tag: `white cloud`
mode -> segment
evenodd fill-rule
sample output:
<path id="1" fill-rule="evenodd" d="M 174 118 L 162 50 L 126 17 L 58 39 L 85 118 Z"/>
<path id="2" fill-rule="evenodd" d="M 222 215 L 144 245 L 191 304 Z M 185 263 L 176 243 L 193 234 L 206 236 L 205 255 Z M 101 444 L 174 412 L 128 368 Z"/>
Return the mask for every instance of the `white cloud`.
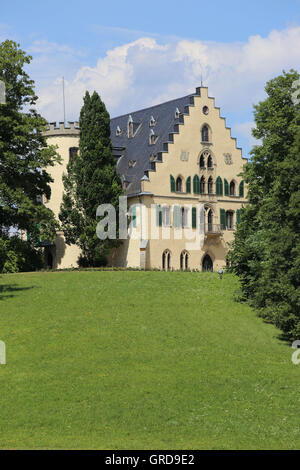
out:
<path id="1" fill-rule="evenodd" d="M 74 52 L 66 46 L 36 43 L 31 46 L 37 50 L 44 48 L 42 66 L 47 71 L 47 47 L 50 52 L 56 49 L 56 63 L 60 63 L 59 56 L 63 57 L 64 68 L 68 59 L 72 64 L 66 85 L 66 100 L 67 118 L 72 119 L 78 118 L 83 96 L 86 90 L 99 92 L 112 116 L 131 111 L 193 92 L 203 76 L 204 84 L 209 86 L 210 95 L 216 97 L 216 104 L 222 106 L 224 112 L 242 113 L 249 112 L 253 104 L 264 97 L 264 86 L 266 81 L 282 72 L 282 69 L 300 69 L 300 26 L 292 26 L 282 31 L 273 31 L 265 38 L 258 36 L 249 37 L 247 43 L 222 43 L 186 40 L 174 40 L 161 45 L 155 38 L 144 37 L 108 51 L 105 57 L 100 57 L 95 66 L 87 66 L 78 65 L 77 70 L 74 60 Z M 56 79 L 38 89 L 40 110 L 48 120 L 62 120 L 61 81 L 57 72 Z M 235 126 L 236 130 L 250 137 L 250 122 L 245 122 L 240 127 Z M 52 74 L 56 69 L 51 60 Z"/>

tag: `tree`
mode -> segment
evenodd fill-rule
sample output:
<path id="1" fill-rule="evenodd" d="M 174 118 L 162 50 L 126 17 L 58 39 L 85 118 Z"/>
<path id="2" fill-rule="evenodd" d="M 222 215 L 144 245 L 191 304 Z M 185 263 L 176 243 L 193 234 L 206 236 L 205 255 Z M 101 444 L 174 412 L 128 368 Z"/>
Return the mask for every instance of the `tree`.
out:
<path id="1" fill-rule="evenodd" d="M 32 58 L 19 48 L 19 44 L 12 41 L 6 40 L 0 44 L 0 80 L 5 83 L 6 95 L 6 103 L 0 105 L 0 232 L 2 251 L 0 265 L 0 272 L 7 266 L 12 266 L 8 270 L 18 270 L 27 263 L 25 254 L 35 257 L 38 253 L 35 241 L 38 237 L 42 240 L 50 240 L 54 238 L 57 223 L 51 210 L 47 208 L 42 204 L 41 198 L 43 194 L 49 199 L 51 191 L 49 184 L 52 180 L 46 169 L 50 166 L 60 161 L 54 146 L 48 146 L 42 132 L 46 129 L 47 121 L 34 109 L 37 99 L 34 89 L 34 83 L 24 70 L 24 66 L 30 63 Z M 31 241 L 22 241 L 27 244 L 24 248 L 21 242 L 17 242 L 13 237 L 9 237 L 9 233 L 12 227 L 19 231 L 25 231 L 31 234 Z M 5 257 L 5 253 L 15 260 L 13 264 Z M 28 245 L 32 246 L 30 251 Z"/>
<path id="2" fill-rule="evenodd" d="M 248 184 L 248 205 L 243 209 L 233 245 L 228 257 L 232 268 L 240 277 L 244 297 L 254 306 L 260 309 L 260 314 L 267 320 L 277 325 L 288 339 L 299 338 L 300 332 L 300 105 L 294 103 L 292 98 L 294 82 L 300 78 L 298 73 L 291 71 L 270 80 L 265 87 L 268 97 L 253 108 L 256 126 L 252 134 L 261 141 L 261 145 L 255 146 L 251 152 L 252 158 L 244 167 L 243 177 Z"/>
<path id="3" fill-rule="evenodd" d="M 116 240 L 99 240 L 96 234 L 97 221 L 96 216 L 97 207 L 101 204 L 111 203 L 118 213 L 119 197 L 122 193 L 121 183 L 116 171 L 114 158 L 112 154 L 112 146 L 110 136 L 110 117 L 99 95 L 95 92 L 91 95 L 86 91 L 79 121 L 80 129 L 79 151 L 75 160 L 70 160 L 67 166 L 67 173 L 63 177 L 65 191 L 59 215 L 67 244 L 76 244 L 80 247 L 82 254 L 79 261 L 81 265 L 90 266 L 98 266 L 106 263 L 106 257 L 112 247 L 117 246 L 120 242 Z"/>

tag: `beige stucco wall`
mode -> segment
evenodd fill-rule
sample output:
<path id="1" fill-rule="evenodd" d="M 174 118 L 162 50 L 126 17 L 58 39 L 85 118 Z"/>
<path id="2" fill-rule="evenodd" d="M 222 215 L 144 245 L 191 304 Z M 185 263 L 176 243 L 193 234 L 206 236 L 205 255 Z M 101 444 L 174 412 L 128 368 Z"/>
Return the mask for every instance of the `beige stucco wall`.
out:
<path id="1" fill-rule="evenodd" d="M 151 205 L 155 204 L 172 206 L 176 204 L 182 207 L 186 204 L 196 206 L 202 203 L 213 211 L 213 224 L 220 224 L 220 208 L 234 212 L 234 225 L 236 221 L 236 211 L 246 203 L 246 184 L 243 199 L 238 196 L 239 184 L 242 179 L 239 175 L 246 160 L 242 158 L 241 150 L 236 147 L 236 140 L 232 138 L 230 129 L 226 127 L 225 119 L 220 117 L 220 110 L 214 106 L 214 98 L 209 98 L 207 88 L 202 87 L 200 96 L 194 96 L 194 106 L 189 106 L 189 114 L 184 116 L 184 123 L 179 125 L 179 133 L 174 135 L 174 141 L 168 145 L 168 152 L 163 152 L 163 161 L 156 164 L 156 171 L 149 172 L 149 181 L 142 181 L 142 193 L 139 198 L 129 198 L 129 204 L 143 203 L 147 209 L 144 215 L 148 221 L 148 231 L 141 234 L 141 224 L 145 232 L 146 222 L 137 210 L 137 224 L 133 231 L 135 236 L 125 240 L 117 250 L 113 250 L 109 259 L 110 264 L 117 266 L 131 267 L 162 268 L 162 254 L 167 248 L 171 253 L 171 269 L 180 269 L 180 255 L 182 251 L 187 249 L 187 239 L 178 239 L 178 230 L 173 227 L 173 215 L 171 215 L 170 240 L 162 239 L 162 228 L 158 228 L 159 239 L 151 239 Z M 53 127 L 48 132 L 48 143 L 58 145 L 58 151 L 63 161 L 63 165 L 57 165 L 49 170 L 55 181 L 51 186 L 52 192 L 51 200 L 47 204 L 58 215 L 63 192 L 62 176 L 69 158 L 69 148 L 78 146 L 79 133 L 77 129 L 65 130 L 62 125 L 60 130 L 55 131 Z M 189 269 L 202 269 L 202 260 L 205 254 L 209 254 L 213 262 L 214 271 L 224 266 L 228 244 L 233 240 L 234 230 L 223 230 L 218 234 L 210 234 L 206 233 L 203 246 L 189 251 Z M 207 181 L 209 176 L 213 176 L 214 192 L 216 177 L 221 176 L 223 183 L 223 197 L 215 194 L 193 194 L 193 177 L 197 174 L 200 178 L 203 174 Z M 57 244 L 56 267 L 66 267 L 75 266 L 79 253 L 78 247 L 69 247 L 64 244 L 63 233 L 59 232 Z M 213 169 L 200 169 L 199 162 L 200 155 L 206 148 L 211 152 L 213 159 Z M 170 183 L 170 174 L 176 179 L 179 175 L 183 180 L 183 193 L 178 193 L 171 192 Z M 224 196 L 224 177 L 229 182 L 234 179 L 236 186 L 236 196 Z M 204 123 L 209 126 L 209 143 L 201 142 L 201 130 Z M 191 176 L 191 194 L 185 194 L 186 179 Z M 188 161 L 182 161 L 181 156 L 182 152 L 188 152 L 189 156 Z M 231 154 L 231 164 L 226 163 L 225 154 Z M 208 114 L 203 113 L 203 106 L 210 108 Z M 150 239 L 146 246 L 140 241 L 146 238 Z M 149 156 L 152 148 L 149 144 Z M 191 209 L 189 214 L 191 227 Z"/>

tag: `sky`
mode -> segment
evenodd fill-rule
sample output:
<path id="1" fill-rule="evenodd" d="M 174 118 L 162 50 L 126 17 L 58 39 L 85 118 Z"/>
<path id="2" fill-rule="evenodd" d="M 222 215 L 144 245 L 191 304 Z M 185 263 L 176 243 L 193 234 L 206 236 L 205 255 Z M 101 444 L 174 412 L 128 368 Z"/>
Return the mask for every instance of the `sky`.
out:
<path id="1" fill-rule="evenodd" d="M 246 158 L 256 141 L 251 135 L 253 124 L 253 105 L 265 98 L 264 83 L 286 70 L 294 69 L 300 71 L 300 0 L 255 0 L 249 1 L 221 0 L 153 0 L 148 2 L 141 0 L 80 0 L 71 0 L 44 2 L 33 0 L 11 0 L 0 3 L 0 40 L 13 39 L 34 58 L 26 70 L 35 81 L 38 97 L 38 111 L 50 122 L 63 121 L 62 76 L 65 81 L 66 120 L 78 120 L 84 92 L 97 90 L 113 117 L 192 93 L 202 83 L 209 88 L 209 95 L 215 97 L 216 106 L 221 107 L 221 115 L 226 117 L 226 125 L 232 128 L 232 136 L 236 137 Z"/>

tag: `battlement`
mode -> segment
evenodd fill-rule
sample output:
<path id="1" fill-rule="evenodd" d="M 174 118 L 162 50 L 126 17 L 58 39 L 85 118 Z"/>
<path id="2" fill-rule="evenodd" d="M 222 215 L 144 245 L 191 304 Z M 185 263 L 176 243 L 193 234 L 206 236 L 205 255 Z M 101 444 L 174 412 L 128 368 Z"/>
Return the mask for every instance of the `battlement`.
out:
<path id="1" fill-rule="evenodd" d="M 45 132 L 44 133 L 45 136 L 49 136 L 68 135 L 74 135 L 78 136 L 80 131 L 79 124 L 77 121 L 68 121 L 66 122 L 53 122 L 49 123 Z"/>

